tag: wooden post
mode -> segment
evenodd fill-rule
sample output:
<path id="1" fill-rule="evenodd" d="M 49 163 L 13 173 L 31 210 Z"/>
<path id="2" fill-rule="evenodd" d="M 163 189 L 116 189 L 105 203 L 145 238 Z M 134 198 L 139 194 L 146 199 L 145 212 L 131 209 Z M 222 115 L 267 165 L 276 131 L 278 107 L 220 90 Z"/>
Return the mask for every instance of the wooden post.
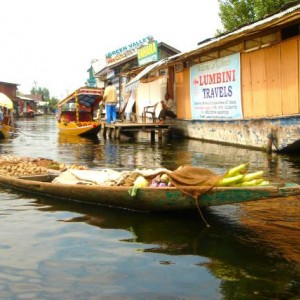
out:
<path id="1" fill-rule="evenodd" d="M 162 140 L 162 135 L 163 137 L 162 131 L 160 128 L 158 131 L 158 139 L 161 140 Z"/>
<path id="2" fill-rule="evenodd" d="M 171 139 L 172 137 L 172 133 L 171 128 L 169 128 L 167 134 L 168 132 L 168 138 Z"/>
<path id="3" fill-rule="evenodd" d="M 108 133 L 108 137 L 111 138 L 112 134 L 112 128 L 107 129 L 109 130 Z"/>
<path id="4" fill-rule="evenodd" d="M 121 127 L 119 127 L 115 129 L 116 131 L 116 137 L 115 135 L 116 139 L 120 139 L 121 131 Z"/>
<path id="5" fill-rule="evenodd" d="M 102 126 L 103 132 L 102 134 L 104 138 L 105 136 L 106 138 L 107 128 L 104 123 Z"/>
<path id="6" fill-rule="evenodd" d="M 155 141 L 155 130 L 151 130 L 151 140 L 152 142 Z"/>

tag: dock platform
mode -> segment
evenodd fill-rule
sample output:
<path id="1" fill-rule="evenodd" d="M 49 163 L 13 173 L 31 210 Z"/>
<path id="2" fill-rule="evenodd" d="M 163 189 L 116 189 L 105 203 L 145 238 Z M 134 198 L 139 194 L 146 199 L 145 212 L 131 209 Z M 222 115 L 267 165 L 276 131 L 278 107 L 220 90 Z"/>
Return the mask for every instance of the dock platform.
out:
<path id="1" fill-rule="evenodd" d="M 155 134 L 157 131 L 158 135 L 158 138 L 161 139 L 163 134 L 161 133 L 166 132 L 170 134 L 170 126 L 169 124 L 147 123 L 126 123 L 118 122 L 114 124 L 110 124 L 104 123 L 102 125 L 102 132 L 103 136 L 107 136 L 107 135 L 111 137 L 113 136 L 114 138 L 119 139 L 122 132 L 150 132 L 151 134 L 151 141 L 155 141 Z"/>

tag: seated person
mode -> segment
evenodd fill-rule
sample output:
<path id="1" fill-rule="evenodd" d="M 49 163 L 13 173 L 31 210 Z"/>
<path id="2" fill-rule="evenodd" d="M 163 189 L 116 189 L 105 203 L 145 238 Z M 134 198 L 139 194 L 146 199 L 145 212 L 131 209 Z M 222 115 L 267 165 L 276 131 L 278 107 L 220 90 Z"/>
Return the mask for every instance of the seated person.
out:
<path id="1" fill-rule="evenodd" d="M 158 117 L 159 121 L 159 123 L 163 123 L 166 119 L 167 116 L 172 118 L 176 118 L 177 116 L 175 112 L 176 112 L 175 103 L 173 99 L 172 98 L 171 99 L 169 94 L 165 94 L 165 101 L 163 100 L 161 101 L 162 107 L 162 109 Z"/>

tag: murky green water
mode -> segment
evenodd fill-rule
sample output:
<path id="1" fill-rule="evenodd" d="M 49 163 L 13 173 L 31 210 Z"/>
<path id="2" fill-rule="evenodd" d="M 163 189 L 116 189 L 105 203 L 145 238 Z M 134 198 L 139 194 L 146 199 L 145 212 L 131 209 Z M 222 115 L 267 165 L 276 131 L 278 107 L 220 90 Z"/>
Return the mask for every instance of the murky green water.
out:
<path id="1" fill-rule="evenodd" d="M 0 299 L 300 299 L 300 197 L 278 200 L 254 202 L 244 205 L 229 205 L 204 210 L 203 214 L 210 227 L 206 227 L 197 213 L 181 214 L 147 214 L 78 204 L 39 197 L 33 197 L 0 187 Z M 39 117 L 31 120 L 18 120 L 17 133 L 14 139 L 0 142 L 0 154 L 8 154 L 48 158 L 69 164 L 83 164 L 93 169 L 106 168 L 165 167 L 174 169 L 183 164 L 190 164 L 212 169 L 218 173 L 223 173 L 229 168 L 243 162 L 250 162 L 250 170 L 264 170 L 268 179 L 277 182 L 287 180 L 300 183 L 300 156 L 268 156 L 261 152 L 204 143 L 190 140 L 164 139 L 160 142 L 151 143 L 149 137 L 140 137 L 136 140 L 123 137 L 121 142 L 99 136 L 95 141 L 82 138 L 67 138 L 58 135 L 53 117 Z"/>

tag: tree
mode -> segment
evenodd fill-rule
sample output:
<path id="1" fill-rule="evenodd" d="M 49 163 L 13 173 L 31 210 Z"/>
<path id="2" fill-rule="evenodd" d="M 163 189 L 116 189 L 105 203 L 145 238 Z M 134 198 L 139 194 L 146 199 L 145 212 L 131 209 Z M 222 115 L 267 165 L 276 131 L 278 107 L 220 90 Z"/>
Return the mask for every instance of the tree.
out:
<path id="1" fill-rule="evenodd" d="M 44 100 L 46 101 L 50 99 L 50 97 L 49 90 L 47 88 L 37 87 L 33 87 L 30 92 L 32 96 L 33 95 L 42 95 Z"/>
<path id="2" fill-rule="evenodd" d="M 219 16 L 225 32 L 232 31 L 246 24 L 251 22 L 256 21 L 268 15 L 277 11 L 285 4 L 291 2 L 298 2 L 300 1 L 282 0 L 218 0 L 219 4 Z M 218 30 L 219 35 L 222 31 Z"/>
<path id="3" fill-rule="evenodd" d="M 55 111 L 56 107 L 56 106 L 59 101 L 57 98 L 53 97 L 50 98 L 50 94 L 48 89 L 47 88 L 37 87 L 33 87 L 30 92 L 32 96 L 33 95 L 42 95 L 43 101 L 49 102 L 48 103 L 49 109 L 53 112 Z"/>
<path id="4" fill-rule="evenodd" d="M 49 102 L 48 100 L 50 110 L 53 112 L 56 110 L 57 106 L 57 104 L 59 101 L 57 98 L 53 97 L 52 96 L 50 100 L 49 98 Z"/>

